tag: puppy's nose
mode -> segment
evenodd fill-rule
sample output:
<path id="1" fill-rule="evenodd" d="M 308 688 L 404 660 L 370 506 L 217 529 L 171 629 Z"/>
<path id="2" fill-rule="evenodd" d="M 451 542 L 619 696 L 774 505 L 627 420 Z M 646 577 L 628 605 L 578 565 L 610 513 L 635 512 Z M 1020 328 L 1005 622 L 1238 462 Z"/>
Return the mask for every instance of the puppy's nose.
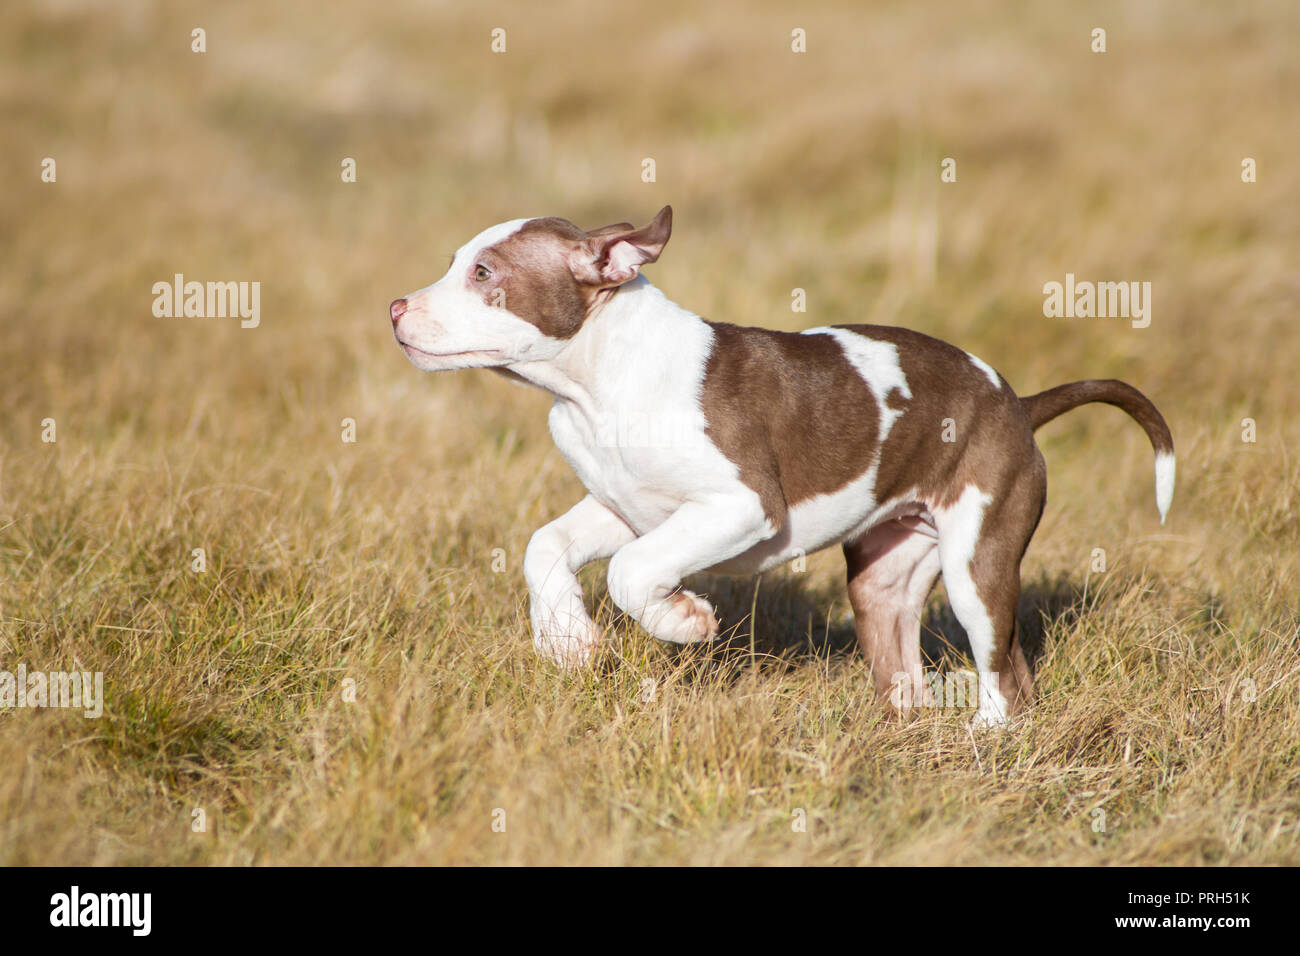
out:
<path id="1" fill-rule="evenodd" d="M 407 309 L 407 300 L 404 298 L 400 298 L 390 303 L 390 316 L 393 324 L 395 327 L 405 313 Z"/>

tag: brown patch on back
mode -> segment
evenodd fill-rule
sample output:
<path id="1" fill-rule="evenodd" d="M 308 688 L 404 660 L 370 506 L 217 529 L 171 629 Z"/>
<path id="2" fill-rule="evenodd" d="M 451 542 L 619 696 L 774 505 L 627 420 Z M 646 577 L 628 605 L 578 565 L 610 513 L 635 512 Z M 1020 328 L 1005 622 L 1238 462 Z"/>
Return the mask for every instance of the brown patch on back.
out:
<path id="1" fill-rule="evenodd" d="M 876 401 L 869 387 L 845 357 L 840 344 L 827 335 L 803 335 L 710 322 L 715 339 L 706 367 L 701 399 L 709 437 L 739 469 L 741 480 L 758 493 L 767 516 L 780 525 L 788 507 L 818 494 L 840 488 L 865 471 L 878 440 L 879 418 Z"/>
<path id="2" fill-rule="evenodd" d="M 885 396 L 889 408 L 905 412 L 894 421 L 883 447 L 879 443 L 880 410 L 874 394 L 833 336 L 792 333 L 710 322 L 715 336 L 700 396 L 710 438 L 739 469 L 742 482 L 758 493 L 768 517 L 780 525 L 788 508 L 813 496 L 835 492 L 866 473 L 880 455 L 874 496 L 879 503 L 914 491 L 917 498 L 938 507 L 951 503 L 970 482 L 993 495 L 1037 449 L 1020 403 L 1006 382 L 997 390 L 965 352 L 934 338 L 904 329 L 874 326 L 837 326 L 871 339 L 895 344 L 912 399 L 895 390 Z M 952 419 L 953 442 L 944 442 L 945 419 Z"/>
<path id="3" fill-rule="evenodd" d="M 569 266 L 569 258 L 588 237 L 587 233 L 569 221 L 557 217 L 529 220 L 509 237 L 484 249 L 476 261 L 484 263 L 493 273 L 493 279 L 483 284 L 483 301 L 489 305 L 500 305 L 521 319 L 534 325 L 545 335 L 558 339 L 571 338 L 580 329 L 588 314 L 596 291 L 574 279 Z M 504 302 L 499 299 L 498 290 L 504 293 Z"/>

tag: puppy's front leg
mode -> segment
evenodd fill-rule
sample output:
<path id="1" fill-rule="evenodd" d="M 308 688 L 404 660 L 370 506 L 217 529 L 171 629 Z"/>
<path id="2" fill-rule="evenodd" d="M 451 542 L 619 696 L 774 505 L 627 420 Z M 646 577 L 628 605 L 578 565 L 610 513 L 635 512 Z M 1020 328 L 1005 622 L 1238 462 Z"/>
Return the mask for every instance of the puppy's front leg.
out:
<path id="1" fill-rule="evenodd" d="M 717 635 L 718 625 L 711 606 L 693 592 L 678 589 L 682 578 L 718 564 L 745 551 L 774 534 L 776 530 L 764 514 L 756 496 L 743 497 L 721 496 L 709 501 L 685 503 L 658 527 L 619 549 L 611 560 L 608 573 L 609 592 L 613 602 L 659 640 L 683 643 L 710 640 Z"/>
<path id="2" fill-rule="evenodd" d="M 563 515 L 536 531 L 530 539 L 524 558 L 524 571 L 530 592 L 530 614 L 536 650 L 566 667 L 579 666 L 588 662 L 600 640 L 600 630 L 587 614 L 576 572 L 591 561 L 610 556 L 635 538 L 633 531 L 616 515 L 589 495 Z"/>

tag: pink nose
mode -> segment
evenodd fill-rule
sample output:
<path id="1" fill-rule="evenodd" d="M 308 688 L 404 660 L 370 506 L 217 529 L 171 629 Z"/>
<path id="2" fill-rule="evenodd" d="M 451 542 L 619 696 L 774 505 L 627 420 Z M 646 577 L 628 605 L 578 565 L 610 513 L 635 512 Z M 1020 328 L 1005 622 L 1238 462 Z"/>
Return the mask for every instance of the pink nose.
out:
<path id="1" fill-rule="evenodd" d="M 390 314 L 393 325 L 396 326 L 400 319 L 405 313 L 407 309 L 407 300 L 404 298 L 400 298 L 390 303 Z"/>

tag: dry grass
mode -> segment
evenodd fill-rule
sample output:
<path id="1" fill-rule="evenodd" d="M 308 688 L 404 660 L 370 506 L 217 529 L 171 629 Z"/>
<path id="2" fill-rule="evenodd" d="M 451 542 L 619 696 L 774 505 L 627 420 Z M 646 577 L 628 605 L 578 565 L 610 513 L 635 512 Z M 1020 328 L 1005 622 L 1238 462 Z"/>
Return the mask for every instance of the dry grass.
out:
<path id="1" fill-rule="evenodd" d="M 1099 4 L 1089 11 L 1016 3 L 781 6 L 389 5 L 85 3 L 6 3 L 0 13 L 5 187 L 0 212 L 0 668 L 102 670 L 109 700 L 100 720 L 48 709 L 0 711 L 0 863 L 1300 863 L 1300 532 L 1295 310 L 1300 252 L 1297 9 L 1289 2 Z M 386 302 L 436 277 L 451 249 L 489 223 L 528 214 L 562 214 L 586 226 L 648 215 L 672 202 L 677 233 L 652 278 L 675 300 L 713 318 L 784 327 L 867 320 L 907 325 L 952 340 L 989 360 L 1023 393 L 1081 377 L 1121 376 L 1147 391 L 1168 415 L 1180 449 L 1179 487 L 1168 527 L 1156 523 L 1146 440 L 1117 411 L 1090 408 L 1042 431 L 1052 498 L 1025 565 L 1024 621 L 1040 637 L 1040 703 L 1007 732 L 970 736 L 964 711 L 937 710 L 903 725 L 880 715 L 852 642 L 837 553 L 753 582 L 704 581 L 734 631 L 730 645 L 679 652 L 619 623 L 608 610 L 598 567 L 585 576 L 615 639 L 596 673 L 566 678 L 532 655 L 519 562 L 529 533 L 582 494 L 545 432 L 546 398 L 482 373 L 421 377 L 391 343 Z M 151 316 L 151 284 L 173 275 L 262 281 L 262 325 Z M 1154 322 L 1044 319 L 1040 287 L 1065 275 L 1153 282 Z M 932 644 L 962 637 L 936 597 Z M 1110 53 L 1089 53 L 1088 31 L 1108 27 Z M 941 157 L 958 159 L 958 183 L 937 182 Z M 491 27 L 508 28 L 508 53 L 488 52 Z M 191 27 L 207 28 L 209 53 L 189 53 Z M 792 287 L 808 289 L 808 315 L 789 312 Z M 809 30 L 809 53 L 788 52 L 794 26 Z M 1259 160 L 1259 183 L 1239 181 L 1242 156 Z M 38 181 L 43 156 L 57 158 L 57 184 Z M 359 182 L 340 183 L 342 157 L 357 158 Z M 642 157 L 657 159 L 658 182 L 639 181 Z M 1109 571 L 1089 572 L 1093 548 L 1106 549 Z M 1242 418 L 1258 422 L 1258 443 L 1242 443 Z M 355 445 L 339 440 L 345 417 L 359 423 Z M 208 832 L 190 831 L 194 807 L 206 809 Z M 40 441 L 45 417 L 57 419 L 57 443 Z M 196 547 L 208 552 L 206 574 L 189 570 Z"/>

